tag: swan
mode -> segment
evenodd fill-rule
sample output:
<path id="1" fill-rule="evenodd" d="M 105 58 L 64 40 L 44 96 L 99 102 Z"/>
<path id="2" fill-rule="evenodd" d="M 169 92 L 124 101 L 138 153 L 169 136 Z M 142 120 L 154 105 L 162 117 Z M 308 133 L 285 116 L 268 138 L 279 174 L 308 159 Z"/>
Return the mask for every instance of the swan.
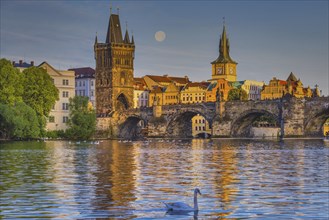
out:
<path id="1" fill-rule="evenodd" d="M 197 195 L 198 194 L 202 195 L 201 194 L 200 190 L 197 188 L 195 188 L 194 193 L 194 207 L 192 207 L 185 203 L 181 202 L 167 203 L 163 203 L 165 204 L 168 211 L 197 211 L 199 210 L 198 206 Z"/>

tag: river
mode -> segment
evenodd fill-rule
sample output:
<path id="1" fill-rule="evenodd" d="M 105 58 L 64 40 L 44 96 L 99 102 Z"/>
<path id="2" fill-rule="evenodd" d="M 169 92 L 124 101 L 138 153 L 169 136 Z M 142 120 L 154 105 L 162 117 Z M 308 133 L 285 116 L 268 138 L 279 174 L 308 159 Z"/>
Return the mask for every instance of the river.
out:
<path id="1" fill-rule="evenodd" d="M 222 139 L 206 140 L 202 139 L 184 140 L 159 140 L 147 141 L 126 142 L 106 140 L 99 143 L 71 143 L 67 141 L 29 142 L 14 142 L 0 143 L 0 191 L 1 195 L 0 210 L 0 218 L 68 218 L 72 219 L 97 218 L 145 219 L 315 219 L 329 219 L 329 143 L 321 140 L 285 140 L 281 142 L 273 140 L 242 140 Z M 166 212 L 163 202 L 181 201 L 193 205 L 193 191 L 197 186 L 203 194 L 198 197 L 199 212 Z"/>

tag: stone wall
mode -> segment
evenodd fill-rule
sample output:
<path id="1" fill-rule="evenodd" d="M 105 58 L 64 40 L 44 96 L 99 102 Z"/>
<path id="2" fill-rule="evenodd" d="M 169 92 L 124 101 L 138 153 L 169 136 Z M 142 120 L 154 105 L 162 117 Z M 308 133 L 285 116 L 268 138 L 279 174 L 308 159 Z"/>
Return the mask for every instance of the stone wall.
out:
<path id="1" fill-rule="evenodd" d="M 278 128 L 274 128 L 258 127 L 252 127 L 251 130 L 250 135 L 251 133 L 251 137 L 256 137 L 254 138 L 261 137 L 271 137 L 275 138 L 279 137 L 280 131 L 282 129 Z"/>

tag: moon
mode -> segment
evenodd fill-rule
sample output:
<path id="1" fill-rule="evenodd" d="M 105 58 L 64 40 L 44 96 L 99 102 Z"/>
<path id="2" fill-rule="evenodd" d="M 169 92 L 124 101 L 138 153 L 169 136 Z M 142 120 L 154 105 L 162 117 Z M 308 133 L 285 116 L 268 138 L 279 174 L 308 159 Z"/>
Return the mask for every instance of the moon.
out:
<path id="1" fill-rule="evenodd" d="M 165 32 L 161 31 L 157 31 L 155 34 L 155 37 L 156 41 L 161 42 L 165 40 L 166 36 Z"/>

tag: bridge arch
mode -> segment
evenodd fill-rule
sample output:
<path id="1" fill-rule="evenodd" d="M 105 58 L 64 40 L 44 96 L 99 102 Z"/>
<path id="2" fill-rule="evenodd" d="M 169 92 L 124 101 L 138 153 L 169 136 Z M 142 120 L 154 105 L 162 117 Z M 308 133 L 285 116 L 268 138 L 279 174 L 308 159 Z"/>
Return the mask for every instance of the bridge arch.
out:
<path id="1" fill-rule="evenodd" d="M 147 126 L 147 121 L 141 117 L 137 115 L 131 115 L 127 117 L 123 123 L 119 125 L 119 138 L 128 139 L 138 139 L 143 137 L 144 136 L 143 131 Z"/>
<path id="2" fill-rule="evenodd" d="M 329 108 L 325 110 L 322 110 L 312 115 L 309 115 L 305 121 L 304 126 L 304 130 L 305 136 L 313 136 L 322 137 L 323 135 L 323 131 L 322 129 L 325 122 L 329 117 Z"/>
<path id="3" fill-rule="evenodd" d="M 125 94 L 123 93 L 121 93 L 117 96 L 116 101 L 116 110 L 119 111 L 123 111 L 128 109 L 129 107 L 129 103 L 127 98 Z"/>
<path id="4" fill-rule="evenodd" d="M 266 110 L 255 109 L 251 109 L 251 110 L 244 111 L 232 124 L 230 137 L 250 137 L 252 133 L 250 133 L 253 122 L 255 122 L 257 118 L 261 117 L 262 116 L 268 116 L 274 119 L 275 120 L 277 125 L 280 125 L 279 116 Z"/>
<path id="5" fill-rule="evenodd" d="M 192 137 L 192 124 L 191 120 L 194 116 L 198 115 L 202 116 L 206 119 L 209 124 L 210 129 L 212 126 L 212 118 L 200 111 L 192 109 L 185 109 L 187 110 L 182 110 L 177 112 L 168 118 L 167 121 L 166 134 L 171 137 Z"/>

